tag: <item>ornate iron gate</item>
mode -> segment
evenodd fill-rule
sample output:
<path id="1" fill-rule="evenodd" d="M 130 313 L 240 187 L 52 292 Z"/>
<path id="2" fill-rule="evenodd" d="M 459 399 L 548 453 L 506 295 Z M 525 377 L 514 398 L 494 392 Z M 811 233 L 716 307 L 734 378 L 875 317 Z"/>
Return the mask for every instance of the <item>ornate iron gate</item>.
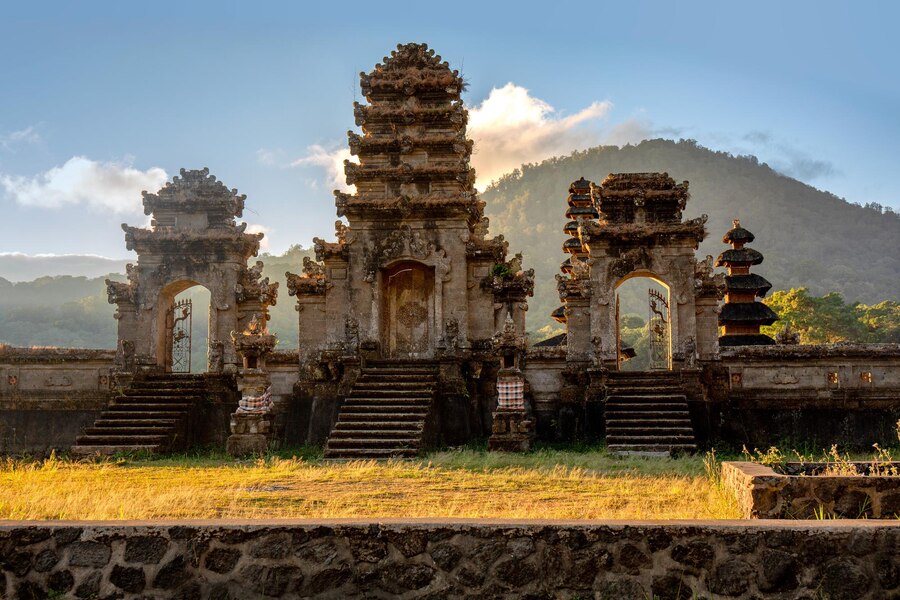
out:
<path id="1" fill-rule="evenodd" d="M 667 370 L 671 369 L 670 358 L 670 313 L 669 304 L 664 294 L 651 288 L 648 292 L 649 298 L 649 324 L 650 346 L 650 369 L 655 370 Z"/>
<path id="2" fill-rule="evenodd" d="M 176 303 L 173 308 L 171 336 L 172 342 L 172 373 L 191 373 L 191 348 L 192 326 L 192 301 L 187 298 Z"/>
<path id="3" fill-rule="evenodd" d="M 616 337 L 615 341 L 616 347 L 616 371 L 621 370 L 623 359 L 622 355 L 621 338 L 620 309 L 620 299 L 618 293 L 616 295 L 615 315 L 616 327 Z"/>

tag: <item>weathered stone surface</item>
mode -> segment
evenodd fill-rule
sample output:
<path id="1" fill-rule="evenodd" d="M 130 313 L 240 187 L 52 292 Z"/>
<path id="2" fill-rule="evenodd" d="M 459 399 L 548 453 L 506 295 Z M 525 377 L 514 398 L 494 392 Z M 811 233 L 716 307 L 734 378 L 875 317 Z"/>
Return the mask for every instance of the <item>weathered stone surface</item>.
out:
<path id="1" fill-rule="evenodd" d="M 75 583 L 74 577 L 70 571 L 66 570 L 62 570 L 51 573 L 48 579 L 48 587 L 50 592 L 61 593 L 67 592 L 72 589 Z M 3 589 L 3 581 L 0 577 L 0 589 Z"/>
<path id="2" fill-rule="evenodd" d="M 823 566 L 820 572 L 821 580 L 821 590 L 824 595 L 831 600 L 850 600 L 865 597 L 871 586 L 871 583 L 862 565 L 849 558 L 839 558 L 828 562 Z"/>
<path id="3" fill-rule="evenodd" d="M 719 594 L 731 597 L 741 595 L 749 589 L 750 585 L 750 579 L 753 574 L 753 570 L 745 561 L 738 559 L 730 559 L 715 567 L 708 581 L 709 590 L 715 594 Z"/>
<path id="4" fill-rule="evenodd" d="M 157 536 L 140 536 L 126 540 L 124 555 L 124 561 L 131 563 L 137 562 L 147 564 L 156 564 L 160 562 L 164 556 L 169 546 L 169 542 L 165 538 Z"/>
<path id="5" fill-rule="evenodd" d="M 427 565 L 414 563 L 410 564 L 394 563 L 385 566 L 379 571 L 380 587 L 390 593 L 398 594 L 423 588 L 431 582 L 434 576 L 434 569 Z"/>
<path id="6" fill-rule="evenodd" d="M 177 556 L 161 567 L 157 573 L 153 581 L 153 587 L 164 589 L 172 589 L 177 587 L 186 581 L 188 577 L 184 556 Z"/>
<path id="7" fill-rule="evenodd" d="M 671 552 L 672 558 L 676 561 L 687 566 L 699 569 L 704 569 L 710 566 L 715 556 L 714 550 L 708 543 L 701 541 L 692 541 L 686 544 L 681 544 L 674 546 Z"/>
<path id="8" fill-rule="evenodd" d="M 86 541 L 84 542 L 76 542 L 69 547 L 69 565 L 83 567 L 103 567 L 109 562 L 111 555 L 111 549 L 107 544 Z"/>
<path id="9" fill-rule="evenodd" d="M 759 558 L 762 576 L 759 582 L 759 589 L 764 592 L 783 592 L 796 589 L 798 585 L 798 566 L 795 556 L 790 553 L 773 549 L 765 549 L 760 554 Z"/>
<path id="10" fill-rule="evenodd" d="M 514 558 L 510 558 L 500 561 L 495 567 L 497 576 L 499 580 L 515 588 L 520 588 L 533 581 L 539 576 L 539 571 L 536 565 L 531 561 L 524 561 Z"/>
<path id="11" fill-rule="evenodd" d="M 89 598 L 96 597 L 99 593 L 102 580 L 102 573 L 99 571 L 93 571 L 85 577 L 75 590 L 75 595 L 79 598 Z"/>
<path id="12" fill-rule="evenodd" d="M 285 533 L 283 534 L 274 534 L 261 539 L 251 545 L 249 555 L 255 558 L 260 558 L 281 559 L 286 557 L 290 554 L 292 547 L 292 542 L 291 537 Z"/>
<path id="13" fill-rule="evenodd" d="M 8 535 L 10 527 L 0 525 L 0 591 L 12 598 L 42 590 L 37 597 L 160 597 L 184 599 L 274 597 L 356 598 L 405 596 L 419 598 L 568 598 L 572 597 L 685 599 L 721 597 L 748 600 L 775 597 L 878 600 L 895 596 L 900 585 L 900 527 L 889 521 L 870 520 L 856 524 L 836 522 L 790 523 L 783 526 L 770 523 L 626 524 L 523 523 L 508 525 L 476 522 L 359 524 L 276 523 L 192 525 L 186 528 L 111 524 L 84 526 L 84 539 L 59 548 L 56 535 L 16 548 Z M 750 540 L 738 555 L 731 551 L 740 536 Z M 405 532 L 411 534 L 410 544 L 402 544 Z M 404 556 L 398 547 L 404 546 L 413 556 Z"/>
<path id="14" fill-rule="evenodd" d="M 34 560 L 33 567 L 35 571 L 42 573 L 50 571 L 59 561 L 59 555 L 54 550 L 46 549 L 37 554 Z"/>
<path id="15" fill-rule="evenodd" d="M 240 579 L 249 589 L 270 597 L 280 597 L 289 592 L 293 592 L 299 588 L 303 580 L 302 570 L 298 567 L 286 565 L 269 566 L 258 564 L 250 564 L 240 570 Z"/>
<path id="16" fill-rule="evenodd" d="M 462 556 L 460 549 L 451 543 L 443 542 L 434 546 L 430 552 L 432 559 L 436 565 L 445 571 L 451 571 L 458 563 Z"/>
<path id="17" fill-rule="evenodd" d="M 323 570 L 313 575 L 306 584 L 305 593 L 311 595 L 323 593 L 329 590 L 335 590 L 341 588 L 352 576 L 352 572 L 349 567 L 343 566 L 342 568 L 336 569 L 332 568 Z"/>
<path id="18" fill-rule="evenodd" d="M 229 548 L 214 548 L 208 552 L 205 558 L 205 564 L 206 568 L 215 573 L 224 574 L 230 572 L 236 565 L 241 558 L 241 554 L 240 550 Z"/>
<path id="19" fill-rule="evenodd" d="M 115 564 L 109 576 L 110 582 L 117 587 L 127 592 L 136 593 L 142 591 L 146 584 L 146 578 L 143 569 L 136 567 L 127 567 Z"/>

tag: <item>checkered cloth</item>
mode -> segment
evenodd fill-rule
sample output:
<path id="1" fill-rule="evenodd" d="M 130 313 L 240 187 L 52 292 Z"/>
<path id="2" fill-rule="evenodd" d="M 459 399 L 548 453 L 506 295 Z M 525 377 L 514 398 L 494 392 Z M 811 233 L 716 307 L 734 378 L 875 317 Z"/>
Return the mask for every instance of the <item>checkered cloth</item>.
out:
<path id="1" fill-rule="evenodd" d="M 271 393 L 271 388 L 267 388 L 264 394 L 258 397 L 250 396 L 243 396 L 239 402 L 239 406 L 236 412 L 243 413 L 266 413 L 272 408 Z"/>
<path id="2" fill-rule="evenodd" d="M 501 377 L 498 381 L 497 385 L 498 393 L 498 408 L 505 409 L 525 409 L 524 392 L 524 379 L 517 377 Z"/>

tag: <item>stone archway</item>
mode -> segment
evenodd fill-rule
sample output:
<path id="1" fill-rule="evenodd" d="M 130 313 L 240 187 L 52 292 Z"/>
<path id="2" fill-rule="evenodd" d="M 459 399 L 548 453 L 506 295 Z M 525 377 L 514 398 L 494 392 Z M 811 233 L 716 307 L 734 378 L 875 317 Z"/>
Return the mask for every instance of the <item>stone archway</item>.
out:
<path id="1" fill-rule="evenodd" d="M 137 265 L 127 265 L 128 283 L 107 280 L 108 301 L 117 305 L 118 335 L 117 365 L 128 372 L 136 369 L 167 370 L 171 366 L 166 337 L 168 330 L 166 319 L 176 294 L 193 286 L 201 285 L 210 291 L 209 371 L 235 370 L 240 362 L 229 335 L 234 331 L 242 331 L 256 313 L 266 318 L 268 307 L 276 302 L 278 284 L 261 277 L 263 265 L 259 260 L 252 268 L 247 265 L 249 258 L 257 254 L 263 233 L 246 233 L 246 223 L 236 224 L 234 218 L 242 215 L 245 197 L 226 187 L 206 170 L 182 171 L 181 175 L 154 194 L 144 192 L 145 213 L 153 216 L 150 229 L 125 226 L 127 248 L 138 253 Z"/>
<path id="2" fill-rule="evenodd" d="M 433 355 L 434 344 L 435 302 L 434 268 L 418 262 L 402 261 L 383 270 L 381 275 L 383 304 L 382 311 L 382 330 L 384 354 L 390 358 L 410 358 L 414 359 L 429 358 Z"/>
<path id="3" fill-rule="evenodd" d="M 641 295 L 640 299 L 643 303 L 642 309 L 647 317 L 645 323 L 646 331 L 644 335 L 647 348 L 642 348 L 648 355 L 636 357 L 647 363 L 637 370 L 672 370 L 672 348 L 673 316 L 677 311 L 671 311 L 672 299 L 672 286 L 661 277 L 652 271 L 644 270 L 636 270 L 621 278 L 613 286 L 616 295 L 615 314 L 616 340 L 617 357 L 616 370 L 634 370 L 623 364 L 626 359 L 624 355 L 628 349 L 622 335 L 623 326 L 622 321 L 623 316 L 620 304 L 622 286 L 629 282 L 633 284 L 640 280 L 657 284 L 663 291 L 647 288 L 647 295 Z M 636 347 L 630 350 L 637 351 Z M 631 292 L 635 291 L 633 286 Z"/>

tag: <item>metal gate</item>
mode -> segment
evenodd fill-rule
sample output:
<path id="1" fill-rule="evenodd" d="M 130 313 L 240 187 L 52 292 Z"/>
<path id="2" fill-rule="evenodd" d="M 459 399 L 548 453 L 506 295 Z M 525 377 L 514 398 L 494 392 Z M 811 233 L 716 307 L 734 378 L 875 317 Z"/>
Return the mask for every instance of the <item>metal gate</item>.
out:
<path id="1" fill-rule="evenodd" d="M 623 361 L 621 344 L 620 303 L 620 299 L 618 294 L 616 294 L 615 316 L 616 326 L 616 336 L 615 340 L 616 348 L 616 371 L 621 370 Z"/>
<path id="2" fill-rule="evenodd" d="M 192 326 L 192 301 L 187 298 L 176 303 L 173 308 L 171 337 L 172 341 L 172 373 L 191 373 L 191 348 Z"/>
<path id="3" fill-rule="evenodd" d="M 664 294 L 651 288 L 648 292 L 649 298 L 649 324 L 650 346 L 650 369 L 655 370 L 669 370 L 671 366 L 670 343 L 670 313 L 669 304 Z"/>

